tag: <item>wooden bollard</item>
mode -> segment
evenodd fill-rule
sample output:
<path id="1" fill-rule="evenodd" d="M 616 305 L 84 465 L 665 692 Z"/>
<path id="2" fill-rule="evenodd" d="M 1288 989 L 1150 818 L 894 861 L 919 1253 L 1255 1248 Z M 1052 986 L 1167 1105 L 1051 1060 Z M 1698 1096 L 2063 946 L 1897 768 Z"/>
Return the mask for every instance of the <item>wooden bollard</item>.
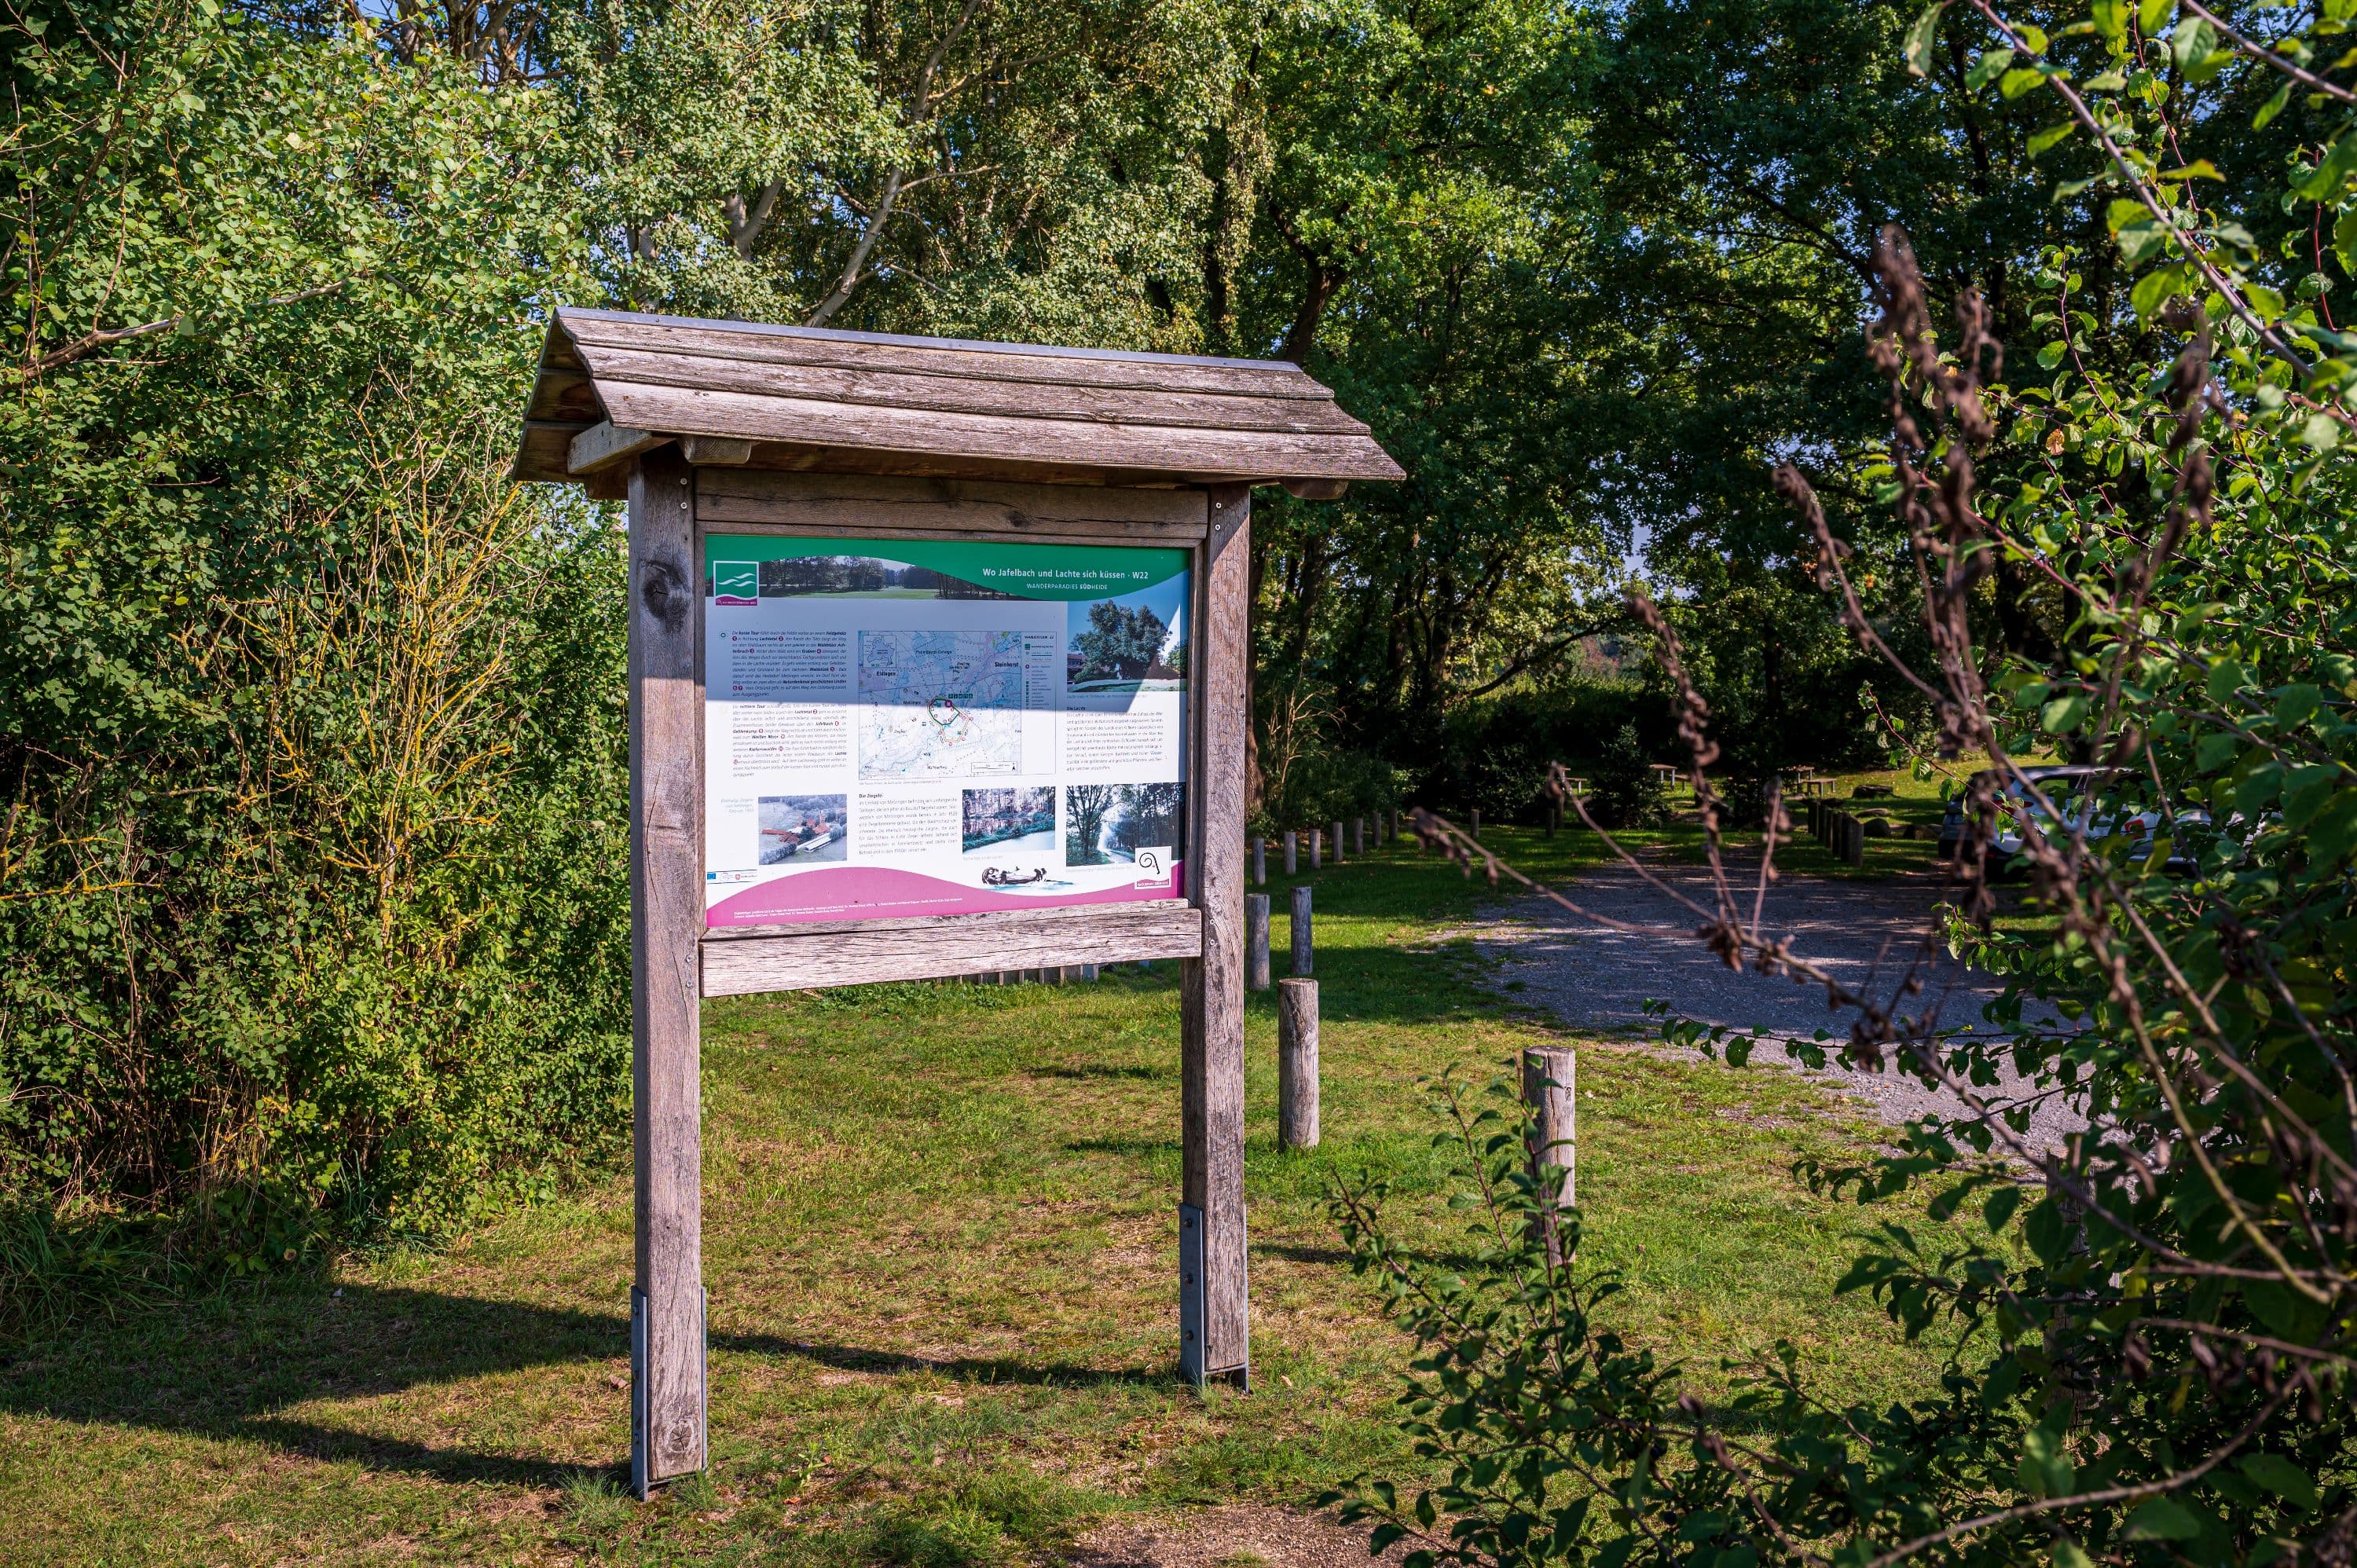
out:
<path id="1" fill-rule="evenodd" d="M 1344 823 L 1338 820 L 1331 824 L 1333 852 L 1334 859 L 1338 865 L 1345 862 Z"/>
<path id="2" fill-rule="evenodd" d="M 1312 871 L 1322 869 L 1324 840 L 1322 830 L 1314 830 L 1308 832 L 1309 865 Z"/>
<path id="3" fill-rule="evenodd" d="M 1244 907 L 1246 958 L 1246 983 L 1249 990 L 1268 990 L 1271 983 L 1270 927 L 1270 900 L 1266 894 L 1251 894 L 1245 897 Z"/>
<path id="4" fill-rule="evenodd" d="M 1292 888 L 1290 926 L 1291 973 L 1297 977 L 1308 977 L 1313 971 L 1311 888 L 1305 884 Z"/>
<path id="5" fill-rule="evenodd" d="M 1362 817 L 1353 819 L 1352 829 L 1352 854 L 1363 855 L 1366 848 L 1366 820 Z"/>
<path id="6" fill-rule="evenodd" d="M 1395 840 L 1400 832 L 1402 812 L 1395 808 L 1390 812 L 1390 833 L 1392 838 Z"/>
<path id="7" fill-rule="evenodd" d="M 1289 830 L 1282 834 L 1283 849 L 1283 860 L 1285 874 L 1289 877 L 1296 875 L 1297 871 L 1297 834 Z"/>
<path id="8" fill-rule="evenodd" d="M 1312 1149 L 1319 1141 L 1318 1002 L 1316 980 L 1288 977 L 1278 984 L 1279 1088 L 1280 1105 L 1279 1143 L 1283 1149 Z"/>
<path id="9" fill-rule="evenodd" d="M 1538 1181 L 1543 1204 L 1536 1221 L 1550 1265 L 1558 1267 L 1564 1260 L 1557 1213 L 1576 1204 L 1576 1142 L 1577 1136 L 1576 1051 L 1566 1047 L 1526 1047 L 1522 1058 L 1522 1093 L 1532 1113 L 1529 1149 L 1533 1175 Z"/>
<path id="10" fill-rule="evenodd" d="M 1480 835 L 1480 811 L 1477 808 L 1472 808 L 1469 812 L 1470 836 L 1474 841 L 1479 842 Z"/>
<path id="11" fill-rule="evenodd" d="M 1265 864 L 1265 838 L 1261 835 L 1254 835 L 1252 841 L 1252 856 L 1251 866 L 1253 882 L 1256 885 L 1264 885 L 1266 879 Z"/>

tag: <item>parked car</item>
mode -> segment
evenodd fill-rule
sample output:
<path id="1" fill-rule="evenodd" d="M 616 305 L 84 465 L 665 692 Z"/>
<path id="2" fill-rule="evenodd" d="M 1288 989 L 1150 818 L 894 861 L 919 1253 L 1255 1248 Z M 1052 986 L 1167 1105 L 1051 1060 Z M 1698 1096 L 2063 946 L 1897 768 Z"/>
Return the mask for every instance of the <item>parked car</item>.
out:
<path id="1" fill-rule="evenodd" d="M 2020 779 L 2009 779 L 1998 793 L 1998 820 L 1996 825 L 1995 846 L 2001 858 L 2018 854 L 2022 841 L 2016 813 L 2034 807 Z M 1951 796 L 1941 825 L 1938 854 L 1942 858 L 1968 857 L 1975 852 L 1965 818 L 1966 803 L 1975 790 L 1968 788 Z M 2059 792 L 2066 796 L 2073 793 L 2072 780 L 2091 779 L 2113 770 L 2091 765 L 2052 765 L 2020 769 L 2022 778 L 2034 782 L 2050 800 Z M 1974 777 L 1972 786 L 1995 785 L 1999 776 L 1995 770 L 1985 770 Z"/>
<path id="2" fill-rule="evenodd" d="M 2128 859 L 2139 861 L 2150 854 L 2157 834 L 2170 819 L 2157 808 L 2147 808 L 2124 818 L 2098 809 L 2101 803 L 2091 792 L 2091 781 L 2113 775 L 2116 770 L 2094 765 L 2052 765 L 2023 768 L 1997 792 L 1997 818 L 1990 843 L 2000 867 L 2022 853 L 2031 823 L 2045 839 L 2078 834 L 2091 844 L 2121 833 L 2128 837 Z M 1951 797 L 1942 823 L 1939 854 L 1945 859 L 1973 853 L 1964 813 L 1970 789 Z M 2193 870 L 2196 863 L 2186 845 L 2172 842 L 2166 870 L 2183 873 Z M 2207 826 L 2211 820 L 2207 811 L 2189 807 L 2173 812 L 2178 826 Z M 1974 779 L 1975 785 L 1995 780 L 1994 771 L 1984 771 Z"/>

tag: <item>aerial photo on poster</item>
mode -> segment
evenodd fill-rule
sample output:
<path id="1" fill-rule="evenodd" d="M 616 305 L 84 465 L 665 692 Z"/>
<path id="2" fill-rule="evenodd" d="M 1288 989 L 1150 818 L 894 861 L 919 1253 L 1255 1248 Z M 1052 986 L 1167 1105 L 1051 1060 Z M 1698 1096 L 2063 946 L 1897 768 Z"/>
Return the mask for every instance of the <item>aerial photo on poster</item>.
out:
<path id="1" fill-rule="evenodd" d="M 1183 897 L 1188 552 L 1168 548 L 712 535 L 705 539 L 707 924 L 717 926 L 953 914 L 1046 905 Z"/>

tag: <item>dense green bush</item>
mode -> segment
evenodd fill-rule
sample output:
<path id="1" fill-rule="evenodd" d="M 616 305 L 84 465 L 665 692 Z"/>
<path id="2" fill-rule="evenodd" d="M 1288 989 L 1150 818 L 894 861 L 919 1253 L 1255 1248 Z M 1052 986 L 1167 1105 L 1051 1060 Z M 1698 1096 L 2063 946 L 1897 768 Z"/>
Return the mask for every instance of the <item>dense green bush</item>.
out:
<path id="1" fill-rule="evenodd" d="M 1447 811 L 1480 808 L 1488 822 L 1535 822 L 1544 811 L 1548 766 L 1560 761 L 1570 774 L 1594 779 L 1627 763 L 1632 752 L 1641 763 L 1670 759 L 1674 738 L 1668 703 L 1638 681 L 1576 680 L 1465 703 L 1449 716 L 1441 754 L 1415 781 L 1416 798 Z M 1631 811 L 1641 811 L 1641 792 L 1629 792 L 1624 802 Z"/>
<path id="2" fill-rule="evenodd" d="M 506 487 L 500 473 L 537 335 L 528 312 L 569 253 L 560 196 L 534 153 L 547 128 L 531 96 L 486 94 L 456 66 L 395 67 L 360 40 L 306 39 L 225 14 L 131 3 L 0 26 L 0 58 L 19 110 L 5 270 L 11 318 L 37 324 L 0 406 L 0 1187 L 39 1211 L 149 1217 L 247 1268 L 299 1258 L 327 1233 L 438 1230 L 561 1154 L 604 1145 L 622 1123 L 629 1003 L 622 823 L 621 566 L 609 521 Z"/>

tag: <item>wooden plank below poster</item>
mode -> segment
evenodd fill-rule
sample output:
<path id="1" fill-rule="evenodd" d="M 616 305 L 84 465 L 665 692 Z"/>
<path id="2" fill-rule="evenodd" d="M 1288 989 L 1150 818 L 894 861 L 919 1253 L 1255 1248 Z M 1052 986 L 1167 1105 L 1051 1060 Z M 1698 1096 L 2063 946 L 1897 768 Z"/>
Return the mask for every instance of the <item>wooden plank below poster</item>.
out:
<path id="1" fill-rule="evenodd" d="M 883 982 L 951 978 L 971 973 L 1197 956 L 1202 946 L 1202 911 L 1176 899 L 1128 905 L 1050 908 L 847 923 L 719 929 L 707 933 L 703 944 L 703 995 L 720 996 Z"/>

